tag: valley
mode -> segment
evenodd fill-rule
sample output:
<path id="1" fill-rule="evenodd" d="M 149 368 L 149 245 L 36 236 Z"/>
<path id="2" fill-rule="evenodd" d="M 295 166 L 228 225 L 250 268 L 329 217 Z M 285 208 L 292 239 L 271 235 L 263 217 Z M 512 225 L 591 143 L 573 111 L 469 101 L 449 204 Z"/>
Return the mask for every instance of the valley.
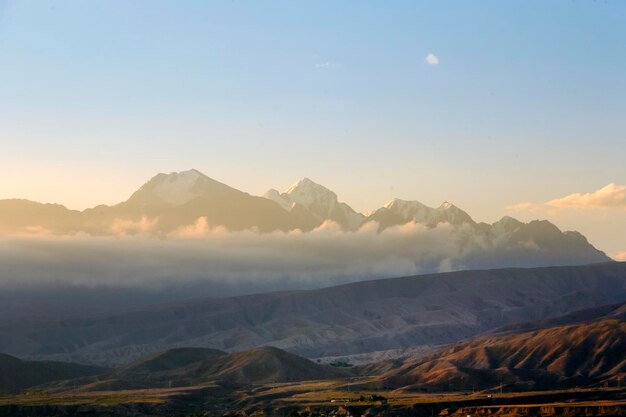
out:
<path id="1" fill-rule="evenodd" d="M 442 274 L 431 277 L 413 277 L 359 283 L 325 290 L 313 290 L 313 294 L 339 294 L 342 300 L 352 299 L 355 306 L 389 296 L 397 304 L 403 296 L 433 303 L 441 287 L 449 300 L 451 287 L 469 282 L 483 294 L 486 283 L 503 300 L 504 289 L 524 281 L 524 286 L 511 288 L 540 288 L 547 304 L 539 310 L 541 297 L 534 298 L 535 315 L 522 314 L 525 305 L 514 302 L 499 312 L 511 315 L 509 320 L 492 320 L 463 334 L 457 330 L 455 339 L 419 349 L 413 338 L 405 341 L 403 354 L 391 357 L 362 354 L 363 363 L 351 364 L 349 355 L 313 360 L 270 346 L 234 348 L 231 352 L 214 348 L 181 346 L 142 355 L 116 356 L 116 362 L 126 357 L 132 360 L 103 367 L 62 362 L 23 360 L 5 355 L 0 363 L 0 415 L 190 416 L 195 415 L 333 416 L 508 415 L 549 414 L 558 416 L 619 415 L 626 413 L 626 303 L 605 304 L 608 300 L 624 299 L 624 264 L 490 271 L 494 280 L 485 278 L 485 271 Z M 329 310 L 330 303 L 296 302 L 294 297 L 310 297 L 310 292 L 265 294 L 278 317 Z M 252 310 L 244 316 L 259 333 L 270 316 L 248 298 L 227 302 L 229 317 L 236 317 L 231 307 L 245 300 Z M 464 304 L 458 299 L 452 303 L 457 316 L 459 306 L 479 308 L 471 317 L 484 319 L 491 306 L 485 299 Z M 160 322 L 168 315 L 149 310 L 144 314 L 136 311 L 138 322 L 146 323 L 150 315 Z M 548 288 L 561 291 L 561 284 L 570 289 L 563 301 L 551 297 Z M 200 300 L 186 306 L 195 312 L 207 311 Z M 88 321 L 90 332 L 101 332 L 97 321 Z M 184 317 L 178 306 L 169 306 L 179 317 Z M 110 342 L 92 340 L 100 349 Z M 458 330 L 473 322 L 458 321 Z M 118 319 L 102 318 L 103 322 L 115 324 Z M 52 329 L 53 334 L 69 324 L 65 323 Z M 461 287 L 466 299 L 470 287 Z M 374 323 L 381 318 L 364 315 Z M 339 323 L 337 314 L 331 314 L 333 322 Z M 212 318 L 206 323 L 226 323 Z M 197 327 L 201 316 L 192 316 Z M 69 329 L 76 329 L 78 322 L 71 322 Z M 282 300 L 287 296 L 289 311 Z M 118 321 L 128 326 L 128 318 Z M 311 331 L 300 325 L 300 332 Z M 208 311 L 216 311 L 211 303 Z"/>

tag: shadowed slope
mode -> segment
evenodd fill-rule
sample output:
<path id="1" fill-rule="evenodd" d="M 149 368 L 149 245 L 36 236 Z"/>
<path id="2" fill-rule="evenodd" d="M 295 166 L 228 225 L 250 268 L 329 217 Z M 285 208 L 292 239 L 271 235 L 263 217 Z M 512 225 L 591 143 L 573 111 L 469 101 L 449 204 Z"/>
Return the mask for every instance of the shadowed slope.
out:
<path id="1" fill-rule="evenodd" d="M 9 355 L 0 354 L 0 391 L 19 391 L 31 387 L 56 381 L 88 376 L 104 373 L 109 371 L 105 368 L 60 362 L 36 361 L 24 361 Z"/>
<path id="2" fill-rule="evenodd" d="M 574 311 L 623 301 L 626 297 L 626 263 L 612 263 L 592 266 L 468 271 L 361 282 L 317 290 L 273 293 L 218 299 L 204 299 L 140 309 L 127 313 L 26 326 L 5 326 L 0 329 L 0 349 L 10 349 L 37 358 L 58 359 L 109 364 L 126 363 L 148 353 L 176 347 L 199 346 L 231 351 L 248 349 L 269 344 L 309 357 L 333 356 L 425 345 L 452 343 L 497 327 L 518 322 L 556 317 Z"/>
<path id="3" fill-rule="evenodd" d="M 215 381 L 232 384 L 255 384 L 279 382 L 289 382 L 335 378 L 343 376 L 342 372 L 331 367 L 317 364 L 309 360 L 272 347 L 262 347 L 254 349 L 230 354 L 212 349 L 194 348 L 184 348 L 174 349 L 142 358 L 117 370 L 107 377 L 82 382 L 88 390 L 119 389 L 137 389 L 176 386 L 191 386 Z"/>
<path id="4" fill-rule="evenodd" d="M 219 379 L 240 383 L 255 383 L 288 382 L 308 380 L 333 378 L 343 375 L 341 371 L 327 366 L 319 365 L 309 360 L 273 347 L 261 347 L 246 351 L 233 353 L 220 359 L 206 368 L 206 374 L 211 376 L 215 375 Z"/>
<path id="5" fill-rule="evenodd" d="M 145 356 L 121 368 L 118 373 L 130 375 L 154 375 L 158 373 L 166 373 L 178 370 L 203 361 L 212 361 L 228 354 L 228 353 L 214 349 L 198 348 L 178 348 Z"/>

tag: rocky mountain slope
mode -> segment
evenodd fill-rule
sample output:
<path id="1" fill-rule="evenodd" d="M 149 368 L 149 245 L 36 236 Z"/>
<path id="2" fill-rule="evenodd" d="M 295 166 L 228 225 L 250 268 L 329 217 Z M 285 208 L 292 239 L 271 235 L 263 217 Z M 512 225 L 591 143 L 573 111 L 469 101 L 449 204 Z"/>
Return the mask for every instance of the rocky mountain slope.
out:
<path id="1" fill-rule="evenodd" d="M 417 201 L 407 201 L 399 199 L 394 199 L 382 207 L 368 215 L 366 222 L 375 221 L 379 224 L 381 229 L 404 224 L 410 221 L 425 225 L 429 227 L 434 227 L 441 223 L 448 223 L 454 226 L 460 226 L 464 224 L 475 226 L 476 222 L 465 212 L 449 202 L 445 202 L 436 208 L 429 207 Z"/>
<path id="2" fill-rule="evenodd" d="M 626 263 L 609 263 L 600 265 L 523 269 L 477 270 L 368 281 L 315 290 L 271 293 L 218 299 L 202 299 L 138 309 L 124 313 L 37 324 L 5 324 L 0 327 L 0 351 L 37 358 L 77 361 L 101 364 L 120 364 L 150 353 L 177 347 L 205 347 L 229 351 L 239 351 L 269 344 L 308 357 L 332 356 L 455 342 L 497 327 L 518 322 L 554 317 L 578 310 L 624 301 L 626 297 Z"/>
<path id="3" fill-rule="evenodd" d="M 302 210 L 308 211 L 316 220 L 319 225 L 328 220 L 334 221 L 338 224 L 345 230 L 355 230 L 361 226 L 365 219 L 364 215 L 357 212 L 345 203 L 339 202 L 336 194 L 330 190 L 323 186 L 315 183 L 308 178 L 304 178 L 292 186 L 285 193 L 279 193 L 276 189 L 271 189 L 264 194 L 264 197 L 276 202 L 288 212 Z"/>
<path id="4" fill-rule="evenodd" d="M 415 390 L 464 390 L 494 388 L 501 384 L 507 388 L 526 389 L 584 386 L 608 382 L 617 386 L 626 375 L 626 303 L 602 308 L 582 311 L 555 319 L 510 326 L 493 333 L 450 346 L 435 354 L 406 363 L 398 369 L 388 370 L 383 379 L 382 385 Z"/>

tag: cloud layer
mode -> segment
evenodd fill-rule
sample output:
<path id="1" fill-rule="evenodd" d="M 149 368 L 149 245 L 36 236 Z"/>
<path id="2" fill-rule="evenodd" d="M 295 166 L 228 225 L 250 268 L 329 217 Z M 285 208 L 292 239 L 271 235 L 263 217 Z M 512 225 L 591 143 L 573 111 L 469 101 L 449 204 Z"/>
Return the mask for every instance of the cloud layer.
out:
<path id="1" fill-rule="evenodd" d="M 253 230 L 231 232 L 222 227 L 211 228 L 205 218 L 201 217 L 194 223 L 178 229 L 166 236 L 149 233 L 151 221 L 146 218 L 136 222 L 116 222 L 118 236 L 94 237 L 85 234 L 57 236 L 46 233 L 0 237 L 0 325 L 17 317 L 72 317 L 133 308 L 143 305 L 201 297 L 214 297 L 249 294 L 280 290 L 310 289 L 363 280 L 435 272 L 481 268 L 570 264 L 585 241 L 570 235 L 556 247 L 544 245 L 554 227 L 536 233 L 538 242 L 528 237 L 513 241 L 501 239 L 507 231 L 498 229 L 496 238 L 478 233 L 469 225 L 453 227 L 446 223 L 430 228 L 413 222 L 379 231 L 379 224 L 372 222 L 354 232 L 343 231 L 338 224 L 329 221 L 310 232 L 299 231 L 263 233 Z M 585 248 L 584 256 L 591 256 Z"/>
<path id="2" fill-rule="evenodd" d="M 586 240 L 574 234 L 564 234 L 558 246 L 552 243 L 560 231 L 551 225 L 541 223 L 533 226 L 533 238 L 522 234 L 516 239 L 508 239 L 507 225 L 500 225 L 493 235 L 481 233 L 468 224 L 454 227 L 445 222 L 431 228 L 412 222 L 379 231 L 379 224 L 372 222 L 353 232 L 345 231 L 336 223 L 328 221 L 310 232 L 299 231 L 262 233 L 254 230 L 232 232 L 222 227 L 210 227 L 205 217 L 200 217 L 193 223 L 175 230 L 166 236 L 148 233 L 153 222 L 146 218 L 135 222 L 114 222 L 118 232 L 117 236 L 96 237 L 83 234 L 59 236 L 44 233 L 0 238 L 0 289 L 9 290 L 39 287 L 72 288 L 120 288 L 153 293 L 177 292 L 177 298 L 189 297 L 238 295 L 270 291 L 314 288 L 370 279 L 477 268 L 558 265 L 582 262 L 589 257 L 595 259 L 602 254 L 588 249 Z"/>
<path id="3" fill-rule="evenodd" d="M 103 285 L 122 286 L 162 286 L 167 283 L 200 280 L 213 281 L 221 286 L 250 284 L 276 288 L 313 287 L 368 278 L 404 275 L 455 268 L 476 244 L 454 245 L 453 229 L 446 225 L 432 229 L 413 223 L 388 229 L 380 234 L 375 223 L 354 232 L 344 232 L 336 224 L 329 222 L 308 233 L 292 232 L 257 233 L 253 231 L 230 232 L 225 229 L 208 227 L 205 218 L 200 218 L 195 224 L 178 229 L 167 240 L 142 236 L 94 237 L 83 236 L 63 237 L 41 236 L 5 238 L 0 240 L 0 284 L 12 283 L 60 281 L 91 286 Z"/>

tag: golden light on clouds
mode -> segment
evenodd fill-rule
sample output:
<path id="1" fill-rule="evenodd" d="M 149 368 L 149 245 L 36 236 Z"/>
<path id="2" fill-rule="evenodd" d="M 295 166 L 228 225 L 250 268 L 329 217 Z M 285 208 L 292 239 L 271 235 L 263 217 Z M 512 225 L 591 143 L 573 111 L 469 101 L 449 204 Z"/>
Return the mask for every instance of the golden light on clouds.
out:
<path id="1" fill-rule="evenodd" d="M 626 251 L 621 251 L 623 252 L 618 252 L 611 255 L 611 259 L 612 258 L 617 261 L 621 261 L 626 262 Z"/>
<path id="2" fill-rule="evenodd" d="M 546 205 L 557 208 L 590 209 L 619 208 L 626 209 L 626 185 L 619 185 L 612 183 L 598 190 L 585 194 L 577 193 L 571 194 L 564 197 L 548 201 Z"/>
<path id="3" fill-rule="evenodd" d="M 547 201 L 547 202 L 538 204 L 530 202 L 523 202 L 507 206 L 505 209 L 516 212 L 530 212 L 535 213 L 548 211 L 554 213 L 555 210 L 562 209 L 626 209 L 626 185 L 620 185 L 611 183 L 606 186 L 595 191 L 587 193 L 575 193 Z"/>

